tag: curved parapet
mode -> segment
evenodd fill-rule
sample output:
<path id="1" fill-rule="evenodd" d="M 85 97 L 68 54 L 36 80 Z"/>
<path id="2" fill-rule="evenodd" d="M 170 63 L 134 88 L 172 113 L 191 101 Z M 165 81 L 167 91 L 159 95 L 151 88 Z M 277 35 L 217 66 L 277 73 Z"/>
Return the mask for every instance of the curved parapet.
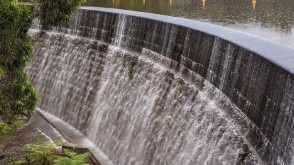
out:
<path id="1" fill-rule="evenodd" d="M 291 164 L 293 158 L 294 116 L 294 50 L 244 33 L 213 25 L 181 18 L 138 12 L 103 8 L 83 7 L 67 27 L 47 27 L 47 34 L 38 34 L 31 30 L 32 35 L 37 39 L 37 45 L 35 51 L 37 58 L 28 69 L 34 82 L 44 98 L 41 102 L 40 108 L 61 118 L 86 134 L 98 147 L 105 148 L 104 154 L 118 156 L 117 160 L 112 160 L 115 164 L 119 162 L 142 164 L 170 163 L 180 162 L 187 159 L 187 155 L 176 156 L 175 160 L 167 156 L 164 163 L 153 153 L 168 153 L 170 149 L 176 153 L 181 151 L 189 153 L 190 149 L 182 149 L 189 141 L 185 136 L 194 139 L 190 132 L 181 134 L 175 121 L 179 120 L 193 123 L 185 129 L 189 130 L 196 126 L 197 116 L 195 120 L 185 119 L 197 114 L 197 108 L 192 110 L 190 115 L 185 111 L 184 119 L 175 117 L 177 112 L 193 106 L 196 101 L 211 99 L 206 109 L 213 109 L 216 101 L 218 109 L 222 109 L 225 115 L 220 113 L 225 122 L 218 122 L 222 119 L 214 119 L 210 122 L 223 123 L 212 127 L 200 127 L 209 131 L 218 130 L 222 127 L 228 131 L 231 120 L 238 127 L 237 132 L 249 149 L 251 154 L 257 153 L 262 160 L 260 162 L 276 164 Z M 151 124 L 151 132 L 161 136 L 165 135 L 171 139 L 170 143 L 150 135 L 148 131 Z M 244 161 L 248 155 L 247 151 L 240 151 L 239 155 L 237 162 Z M 209 163 L 204 158 L 196 159 L 185 161 L 187 165 L 192 162 Z M 132 150 L 144 150 L 144 154 L 149 160 L 143 159 Z M 130 134 L 126 133 L 121 129 L 134 129 L 128 125 L 139 125 L 141 129 L 135 128 Z M 147 113 L 145 118 L 135 110 L 141 108 Z M 44 95 L 51 93 L 55 94 L 57 90 L 63 93 L 54 97 Z M 174 151 L 172 147 L 164 148 L 169 144 L 181 145 Z M 120 72 L 111 71 L 110 66 L 116 66 Z M 121 155 L 124 150 L 128 160 L 122 160 Z M 148 82 L 154 79 L 152 88 L 147 88 Z M 119 80 L 123 85 L 107 83 Z M 175 111 L 168 111 L 170 105 L 174 105 Z M 111 142 L 101 143 L 106 138 L 110 138 Z M 216 150 L 221 150 L 222 145 L 216 144 Z M 103 123 L 104 119 L 110 121 L 112 117 L 117 120 Z M 177 81 L 177 76 L 181 77 L 185 82 Z M 115 112 L 111 116 L 107 110 L 111 109 Z M 80 100 L 77 95 L 82 95 L 87 97 Z M 204 93 L 200 91 L 209 89 L 217 88 Z M 125 68 L 128 79 L 123 78 Z M 127 100 L 133 95 L 137 96 L 131 101 Z M 152 65 L 147 64 L 146 60 L 153 61 Z M 142 145 L 134 138 L 142 139 Z M 113 147 L 118 151 L 112 152 L 109 148 Z M 171 136 L 178 133 L 179 139 Z M 61 64 L 72 64 L 64 68 Z M 194 85 L 193 89 L 189 87 L 186 83 Z M 130 83 L 132 87 L 137 89 L 127 89 Z M 212 155 L 209 160 L 217 160 Z M 69 54 L 78 52 L 78 56 Z M 146 91 L 145 95 L 140 95 L 142 91 Z M 58 97 L 67 97 L 63 101 Z M 242 111 L 237 116 L 235 111 Z M 199 155 L 198 151 L 190 154 Z M 147 69 L 154 66 L 158 69 Z M 123 61 L 119 66 L 119 58 Z M 139 81 L 143 85 L 137 87 Z M 159 132 L 161 126 L 164 133 Z M 117 59 L 111 56 L 117 54 Z M 173 99 L 179 99 L 175 104 Z M 104 135 L 98 135 L 100 130 Z M 161 146 L 163 151 L 157 151 Z M 200 144 L 195 141 L 192 145 Z M 80 78 L 80 74 L 87 74 Z M 164 81 L 158 77 L 165 77 Z M 195 94 L 195 98 L 188 98 Z M 147 96 L 153 98 L 148 101 Z M 162 115 L 158 119 L 155 115 Z M 49 108 L 60 109 L 55 111 Z M 221 139 L 225 136 L 220 133 Z M 143 76 L 145 81 L 140 81 Z M 185 87 L 179 88 L 179 84 Z M 145 132 L 139 132 L 146 128 Z M 204 147 L 207 151 L 210 147 Z M 193 95 L 189 92 L 194 90 Z M 74 68 L 81 65 L 79 69 Z M 157 89 L 156 84 L 161 87 Z M 203 118 L 198 121 L 203 122 Z M 108 62 L 112 60 L 117 62 Z"/>

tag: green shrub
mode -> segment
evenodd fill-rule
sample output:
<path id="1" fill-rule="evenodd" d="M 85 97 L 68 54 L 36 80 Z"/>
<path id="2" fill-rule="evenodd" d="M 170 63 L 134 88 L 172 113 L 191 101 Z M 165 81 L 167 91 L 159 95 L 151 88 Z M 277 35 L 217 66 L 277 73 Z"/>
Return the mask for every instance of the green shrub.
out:
<path id="1" fill-rule="evenodd" d="M 0 135 L 3 135 L 8 133 L 11 129 L 11 127 L 6 123 L 0 123 Z"/>
<path id="2" fill-rule="evenodd" d="M 87 163 L 88 160 L 91 155 L 91 153 L 87 152 L 82 154 L 78 154 L 70 150 L 66 149 L 64 149 L 64 152 L 65 156 L 59 156 L 54 160 L 54 164 L 55 163 L 59 165 L 87 165 L 90 163 Z"/>
<path id="3" fill-rule="evenodd" d="M 55 143 L 49 143 L 41 142 L 43 143 L 33 144 L 27 144 L 26 147 L 28 151 L 28 153 L 26 157 L 27 163 L 40 163 L 44 165 L 48 165 L 52 164 L 54 159 L 55 159 L 56 155 L 54 154 L 54 150 L 57 146 L 57 144 Z"/>
<path id="4" fill-rule="evenodd" d="M 28 76 L 24 71 L 25 67 L 29 61 L 33 56 L 32 49 L 33 41 L 28 35 L 27 37 L 27 32 L 31 24 L 32 19 L 31 15 L 31 11 L 25 6 L 19 5 L 17 0 L 0 0 L 0 62 L 0 118 L 3 122 L 10 123 L 18 117 L 16 116 L 24 116 L 30 117 L 37 104 L 39 97 L 35 89 L 32 85 Z"/>
<path id="5" fill-rule="evenodd" d="M 11 131 L 16 129 L 22 126 L 25 122 L 24 120 L 14 120 L 13 122 L 9 124 L 7 123 L 0 123 L 0 135 L 4 135 Z"/>
<path id="6" fill-rule="evenodd" d="M 57 26 L 66 24 L 70 19 L 71 17 L 78 8 L 79 7 L 87 1 L 85 0 L 39 0 L 39 4 L 41 24 L 49 26 Z"/>
<path id="7" fill-rule="evenodd" d="M 44 142 L 40 142 L 36 144 L 29 144 L 25 145 L 28 151 L 25 158 L 24 159 L 11 162 L 10 163 L 15 165 L 18 164 L 36 164 L 49 165 L 53 164 L 58 165 L 87 165 L 90 163 L 87 163 L 91 155 L 92 154 L 88 152 L 81 154 L 79 154 L 73 151 L 68 149 L 63 149 L 63 154 L 65 155 L 55 154 L 55 149 L 59 146 L 59 142 L 49 143 L 49 144 Z"/>

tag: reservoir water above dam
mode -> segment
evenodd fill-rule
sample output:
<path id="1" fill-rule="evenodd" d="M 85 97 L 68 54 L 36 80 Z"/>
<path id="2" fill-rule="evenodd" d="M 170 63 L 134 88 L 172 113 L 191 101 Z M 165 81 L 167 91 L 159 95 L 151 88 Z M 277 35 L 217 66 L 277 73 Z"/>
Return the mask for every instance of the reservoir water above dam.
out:
<path id="1" fill-rule="evenodd" d="M 88 0 L 86 6 L 106 7 L 148 12 L 192 19 L 216 24 L 238 30 L 263 38 L 270 40 L 289 47 L 294 48 L 294 4 L 292 0 L 214 0 Z"/>

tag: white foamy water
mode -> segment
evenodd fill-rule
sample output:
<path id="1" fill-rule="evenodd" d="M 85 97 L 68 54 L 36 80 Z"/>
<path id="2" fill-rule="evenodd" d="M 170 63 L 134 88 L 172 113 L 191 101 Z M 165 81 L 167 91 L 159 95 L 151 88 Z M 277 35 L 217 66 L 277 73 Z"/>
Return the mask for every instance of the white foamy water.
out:
<path id="1" fill-rule="evenodd" d="M 237 112 L 239 112 L 224 95 L 215 96 L 218 91 L 197 74 L 188 70 L 189 76 L 182 77 L 183 68 L 178 72 L 168 67 L 173 62 L 169 59 L 165 58 L 152 51 L 143 51 L 142 55 L 131 53 L 114 46 L 109 46 L 94 41 L 56 33 L 48 33 L 37 39 L 37 45 L 35 50 L 37 57 L 28 68 L 34 83 L 43 97 L 39 106 L 53 124 L 62 125 L 61 121 L 66 122 L 66 126 L 61 127 L 62 131 L 67 127 L 71 129 L 75 128 L 85 135 L 82 139 L 86 138 L 110 161 L 114 164 L 235 164 L 239 162 L 256 162 L 256 157 L 251 155 L 253 151 L 249 144 L 243 138 L 246 126 L 242 126 L 228 116 L 226 110 L 219 103 L 220 97 Z M 83 145 L 88 142 L 82 140 Z M 241 115 L 245 122 L 246 117 Z"/>
<path id="2" fill-rule="evenodd" d="M 114 164 L 258 164 L 262 162 L 259 156 L 266 162 L 272 162 L 278 164 L 290 164 L 292 160 L 293 142 L 292 123 L 293 95 L 293 75 L 282 68 L 290 66 L 290 50 L 242 34 L 201 23 L 182 19 L 156 15 L 155 21 L 150 14 L 104 9 L 83 8 L 75 17 L 67 28 L 55 27 L 43 32 L 39 30 L 30 30 L 31 34 L 36 40 L 35 52 L 36 57 L 27 68 L 30 75 L 41 96 L 39 108 L 68 124 L 79 131 Z M 281 58 L 289 59 L 285 65 L 268 56 L 281 51 Z M 259 48 L 258 44 L 272 45 L 274 51 Z M 181 22 L 190 24 L 181 26 Z M 234 36 L 239 40 L 234 43 Z"/>

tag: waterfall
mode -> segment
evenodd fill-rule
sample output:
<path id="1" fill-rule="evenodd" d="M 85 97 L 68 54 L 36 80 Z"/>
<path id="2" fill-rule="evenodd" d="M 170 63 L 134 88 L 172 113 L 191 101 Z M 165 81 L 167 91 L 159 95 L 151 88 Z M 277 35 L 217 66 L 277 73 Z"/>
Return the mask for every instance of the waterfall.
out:
<path id="1" fill-rule="evenodd" d="M 216 104 L 216 100 L 211 100 L 206 86 L 212 86 L 207 83 L 205 87 L 197 86 L 185 81 L 173 70 L 167 69 L 172 60 L 160 56 L 153 52 L 145 52 L 145 56 L 131 53 L 120 49 L 115 46 L 110 46 L 106 52 L 101 51 L 103 44 L 67 35 L 63 35 L 53 32 L 48 32 L 45 36 L 38 38 L 36 49 L 38 55 L 34 62 L 28 69 L 36 86 L 39 90 L 42 98 L 40 108 L 60 118 L 85 133 L 88 138 L 115 164 L 221 164 L 235 164 L 242 161 L 255 162 L 256 158 L 248 156 L 250 151 L 244 142 L 234 123 L 226 118 L 226 112 Z M 199 75 L 197 81 L 205 81 Z"/>
<path id="2" fill-rule="evenodd" d="M 161 65 L 143 57 L 134 55 L 114 48 L 106 57 L 106 66 L 101 76 L 101 82 L 97 92 L 95 107 L 89 127 L 88 136 L 96 145 L 106 153 L 115 164 L 223 164 L 235 164 L 241 161 L 243 154 L 249 151 L 239 134 L 238 130 L 231 121 L 227 120 L 225 112 L 210 99 L 206 91 L 184 81 L 180 77 Z M 134 76 L 130 77 L 130 69 L 132 70 Z M 132 68 L 132 61 L 136 61 Z M 232 143 L 229 139 L 234 139 Z M 248 158 L 248 162 L 253 161 Z"/>
<path id="3" fill-rule="evenodd" d="M 28 70 L 35 85 L 41 95 L 40 109 L 42 109 L 55 115 L 66 121 L 70 124 L 81 130 L 84 129 L 92 110 L 95 98 L 95 89 L 98 86 L 100 77 L 99 76 L 103 70 L 105 53 L 98 51 L 106 51 L 103 49 L 107 49 L 107 45 L 97 43 L 96 41 L 92 41 L 84 40 L 78 37 L 66 36 L 52 32 L 52 34 L 45 34 L 37 40 L 35 47 L 41 48 L 34 52 L 39 55 L 35 59 L 33 65 L 28 66 Z"/>
<path id="4" fill-rule="evenodd" d="M 265 162 L 271 164 L 290 164 L 293 159 L 293 114 L 293 75 L 282 67 L 279 62 L 274 63 L 260 55 L 257 49 L 250 50 L 246 49 L 248 36 L 240 33 L 239 38 L 244 37 L 246 41 L 234 43 L 230 39 L 216 34 L 195 30 L 190 21 L 155 15 L 153 20 L 149 14 L 135 13 L 128 16 L 127 11 L 107 9 L 94 10 L 90 8 L 80 10 L 68 27 L 55 27 L 45 31 L 30 29 L 30 34 L 36 41 L 34 49 L 36 56 L 27 68 L 33 83 L 41 94 L 41 100 L 39 107 L 43 113 L 49 113 L 78 130 L 87 138 L 114 164 L 252 164 L 261 164 Z M 204 31 L 215 28 L 217 32 L 222 32 L 222 28 L 205 25 Z M 191 23 L 190 27 L 180 26 L 181 23 Z M 281 52 L 292 52 L 281 48 Z M 200 29 L 203 24 L 198 24 Z"/>
<path id="5" fill-rule="evenodd" d="M 114 45 L 118 46 L 119 47 L 121 46 L 124 33 L 126 26 L 126 16 L 121 14 L 120 13 L 117 25 L 116 35 L 115 38 Z"/>

